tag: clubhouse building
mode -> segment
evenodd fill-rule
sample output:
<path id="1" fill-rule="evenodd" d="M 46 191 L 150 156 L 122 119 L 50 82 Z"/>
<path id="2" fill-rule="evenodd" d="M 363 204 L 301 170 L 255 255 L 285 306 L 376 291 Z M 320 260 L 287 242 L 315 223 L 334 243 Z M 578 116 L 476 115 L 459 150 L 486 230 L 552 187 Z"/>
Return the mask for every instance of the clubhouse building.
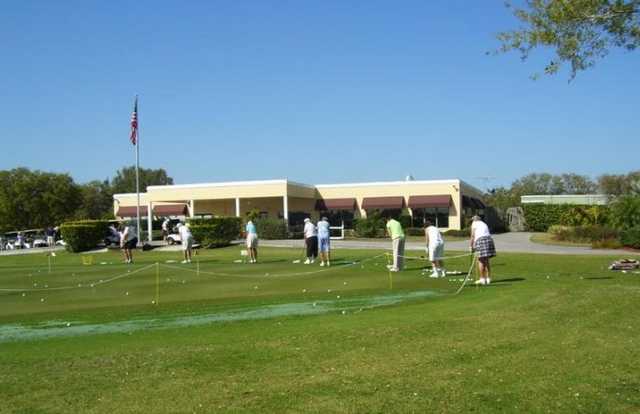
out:
<path id="1" fill-rule="evenodd" d="M 374 211 L 378 211 L 384 216 L 410 215 L 415 226 L 421 226 L 425 218 L 429 218 L 442 229 L 461 229 L 465 219 L 484 209 L 481 191 L 458 179 L 442 180 L 419 180 L 341 184 L 307 185 L 283 179 L 277 180 L 225 182 L 211 183 L 150 186 L 140 196 L 140 211 L 150 230 L 153 220 L 163 217 L 185 218 L 190 217 L 235 216 L 242 217 L 250 211 L 258 211 L 260 216 L 287 220 L 290 225 L 299 225 L 307 216 L 315 220 L 321 215 L 326 215 L 334 226 L 344 224 L 345 228 L 351 228 L 354 218 L 366 217 Z M 136 217 L 136 194 L 114 194 L 114 215 L 121 219 Z"/>

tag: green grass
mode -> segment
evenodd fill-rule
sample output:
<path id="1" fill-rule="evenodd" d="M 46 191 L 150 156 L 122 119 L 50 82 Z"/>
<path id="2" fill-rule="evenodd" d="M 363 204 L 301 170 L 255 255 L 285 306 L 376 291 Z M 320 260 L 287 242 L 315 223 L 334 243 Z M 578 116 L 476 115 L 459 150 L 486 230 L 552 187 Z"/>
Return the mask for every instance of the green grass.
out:
<path id="1" fill-rule="evenodd" d="M 450 294 L 458 284 L 423 279 L 418 262 L 396 277 L 391 292 L 387 273 L 377 260 L 316 274 L 291 276 L 295 273 L 321 269 L 291 263 L 301 252 L 284 249 L 261 249 L 261 257 L 266 263 L 253 266 L 233 264 L 238 248 L 208 251 L 199 257 L 202 272 L 232 274 L 223 277 L 161 267 L 160 304 L 155 307 L 155 267 L 102 285 L 47 294 L 45 302 L 40 302 L 42 294 L 0 293 L 0 329 L 17 323 L 34 327 L 48 321 L 71 321 L 76 324 L 155 319 L 157 327 L 177 316 L 196 316 L 245 309 L 259 310 L 280 304 L 333 301 L 328 313 L 309 316 L 294 315 L 182 327 L 16 341 L 0 341 L 0 412 L 81 412 L 85 413 L 168 412 L 382 412 L 637 412 L 640 408 L 640 390 L 638 349 L 640 318 L 635 310 L 640 296 L 640 275 L 615 273 L 605 270 L 612 257 L 503 254 L 493 260 L 495 284 L 485 288 L 468 287 L 458 296 Z M 0 257 L 0 287 L 32 287 L 34 282 L 62 286 L 78 281 L 82 284 L 126 271 L 126 265 L 81 266 L 79 255 L 58 256 L 54 279 L 46 272 L 46 257 Z M 367 307 L 367 298 L 427 290 L 441 292 L 440 296 L 408 300 L 392 306 Z M 336 251 L 336 264 L 364 260 L 380 251 Z M 134 269 L 175 257 L 166 253 L 139 254 Z M 361 299 L 364 308 L 342 312 L 340 302 Z M 115 262 L 116 257 L 112 253 L 94 256 L 100 261 Z M 465 258 L 447 264 L 452 268 L 464 268 Z"/>
<path id="2" fill-rule="evenodd" d="M 578 243 L 569 241 L 565 241 L 557 240 L 553 239 L 552 235 L 548 233 L 535 233 L 530 236 L 530 241 L 541 244 L 550 245 L 564 246 L 583 247 L 591 247 L 591 243 Z"/>

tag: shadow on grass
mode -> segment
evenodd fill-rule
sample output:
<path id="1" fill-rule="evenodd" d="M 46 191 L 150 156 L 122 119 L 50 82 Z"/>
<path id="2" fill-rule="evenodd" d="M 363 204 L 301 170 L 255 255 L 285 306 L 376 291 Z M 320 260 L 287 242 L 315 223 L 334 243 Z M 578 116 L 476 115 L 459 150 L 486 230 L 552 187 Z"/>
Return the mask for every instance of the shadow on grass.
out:
<path id="1" fill-rule="evenodd" d="M 604 280 L 613 279 L 613 277 L 609 276 L 603 276 L 599 277 L 586 277 L 583 279 L 588 280 Z"/>
<path id="2" fill-rule="evenodd" d="M 495 283 L 500 283 L 517 282 L 521 282 L 526 280 L 525 278 L 517 277 L 516 278 L 502 279 L 492 280 L 492 284 Z"/>

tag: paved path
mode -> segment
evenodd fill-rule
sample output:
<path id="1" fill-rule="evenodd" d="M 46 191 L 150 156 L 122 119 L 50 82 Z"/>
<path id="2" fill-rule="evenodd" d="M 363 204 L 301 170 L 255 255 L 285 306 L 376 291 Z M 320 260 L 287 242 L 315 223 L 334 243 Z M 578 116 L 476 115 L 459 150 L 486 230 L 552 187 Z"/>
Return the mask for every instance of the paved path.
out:
<path id="1" fill-rule="evenodd" d="M 547 245 L 531 242 L 530 238 L 533 233 L 521 232 L 508 233 L 493 235 L 498 253 L 503 252 L 514 252 L 538 254 L 588 255 L 606 255 L 623 256 L 638 255 L 640 253 L 622 250 L 604 249 L 593 249 L 589 247 L 580 247 Z M 332 240 L 332 247 L 337 248 L 366 249 L 390 249 L 390 242 L 387 240 L 372 240 L 368 241 L 346 240 Z M 278 247 L 303 248 L 303 240 L 260 240 L 260 246 L 269 247 Z M 466 251 L 469 247 L 469 241 L 446 242 L 446 249 L 453 251 Z M 424 244 L 416 242 L 407 242 L 405 246 L 406 250 L 424 250 Z"/>

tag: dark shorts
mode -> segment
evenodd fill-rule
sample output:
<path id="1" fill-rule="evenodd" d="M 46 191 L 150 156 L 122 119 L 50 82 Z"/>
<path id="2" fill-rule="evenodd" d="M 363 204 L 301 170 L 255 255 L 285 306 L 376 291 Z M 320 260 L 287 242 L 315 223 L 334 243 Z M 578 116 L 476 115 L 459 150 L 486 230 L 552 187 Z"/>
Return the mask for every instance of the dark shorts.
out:
<path id="1" fill-rule="evenodd" d="M 486 236 L 480 238 L 476 240 L 474 245 L 474 249 L 476 253 L 479 258 L 490 258 L 496 256 L 496 252 L 495 245 L 493 240 L 490 236 Z"/>
<path id="2" fill-rule="evenodd" d="M 126 249 L 131 250 L 136 248 L 138 241 L 137 237 L 134 237 L 134 238 L 124 243 L 124 244 L 123 248 Z"/>

